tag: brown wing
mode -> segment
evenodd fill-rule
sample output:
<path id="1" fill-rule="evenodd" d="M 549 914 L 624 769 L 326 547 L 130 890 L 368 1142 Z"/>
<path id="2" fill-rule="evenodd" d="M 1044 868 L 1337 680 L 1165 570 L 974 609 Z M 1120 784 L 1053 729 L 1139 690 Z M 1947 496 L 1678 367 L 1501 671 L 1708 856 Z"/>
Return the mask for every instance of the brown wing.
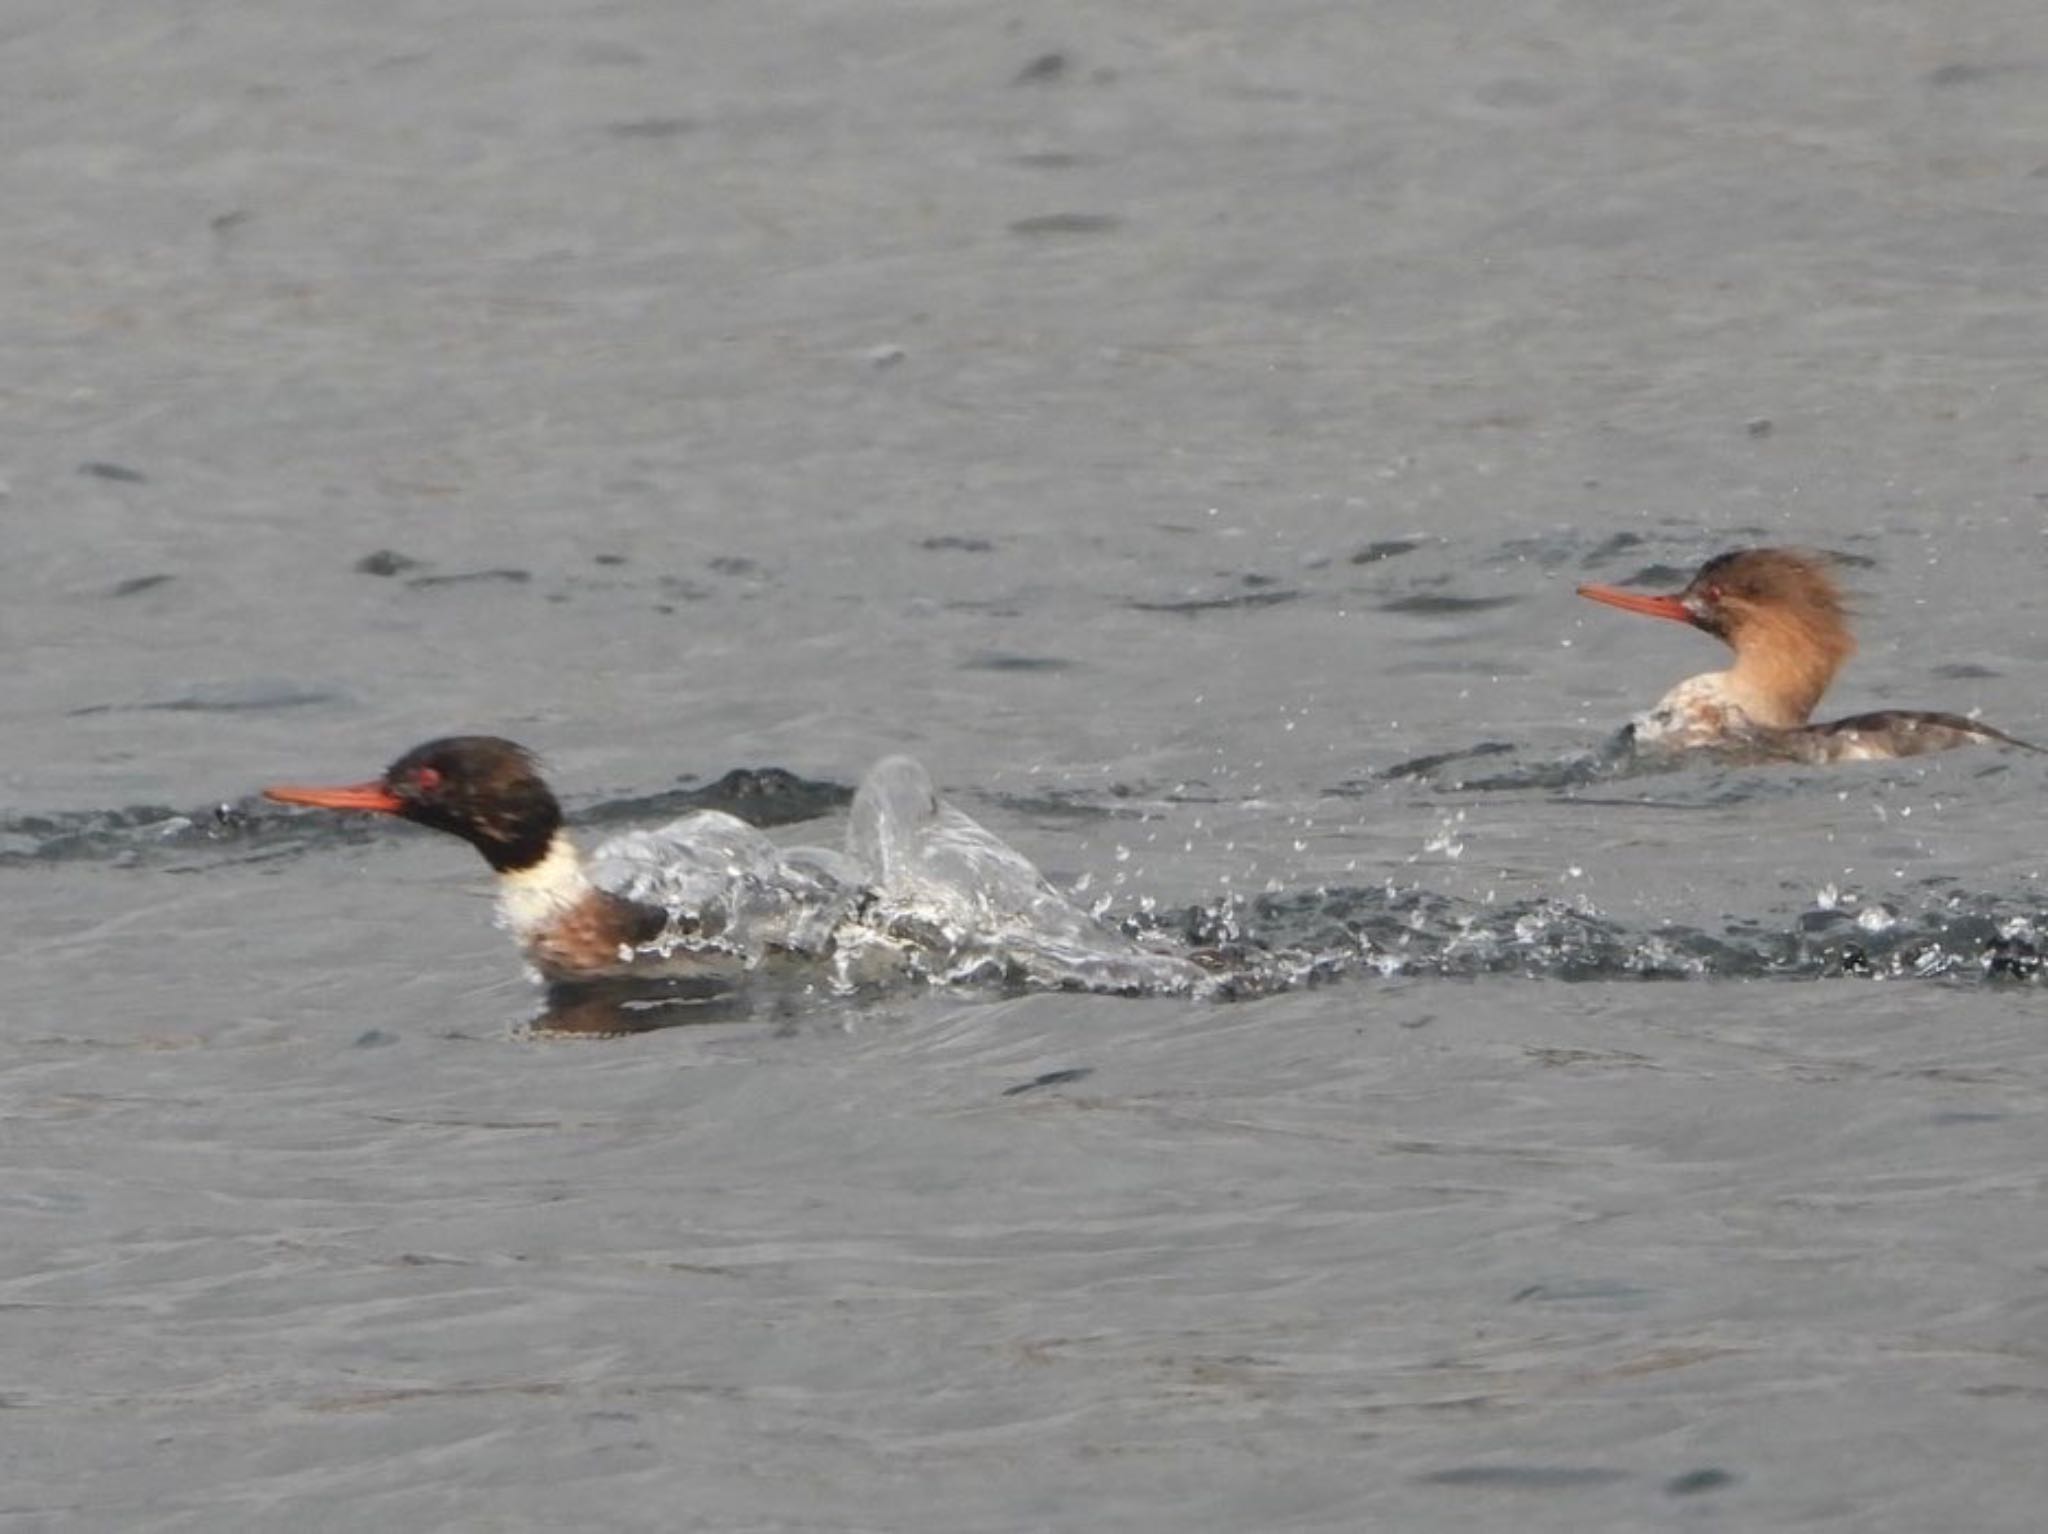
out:
<path id="1" fill-rule="evenodd" d="M 2001 744 L 2039 752 L 2045 749 L 1980 722 L 1950 713 L 1904 710 L 1883 710 L 1784 732 L 1791 754 L 1810 761 L 1902 758 L 1972 744 Z"/>

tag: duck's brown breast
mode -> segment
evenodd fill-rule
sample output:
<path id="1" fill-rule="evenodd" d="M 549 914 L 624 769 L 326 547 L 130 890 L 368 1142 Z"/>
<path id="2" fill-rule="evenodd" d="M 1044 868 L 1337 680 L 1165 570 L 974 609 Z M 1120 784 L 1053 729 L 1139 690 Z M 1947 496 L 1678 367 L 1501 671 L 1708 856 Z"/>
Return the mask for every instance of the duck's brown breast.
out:
<path id="1" fill-rule="evenodd" d="M 638 948 L 660 936 L 668 924 L 665 912 L 602 890 L 593 890 L 550 923 L 529 935 L 525 946 L 530 959 L 547 977 L 566 978 L 630 971 Z"/>

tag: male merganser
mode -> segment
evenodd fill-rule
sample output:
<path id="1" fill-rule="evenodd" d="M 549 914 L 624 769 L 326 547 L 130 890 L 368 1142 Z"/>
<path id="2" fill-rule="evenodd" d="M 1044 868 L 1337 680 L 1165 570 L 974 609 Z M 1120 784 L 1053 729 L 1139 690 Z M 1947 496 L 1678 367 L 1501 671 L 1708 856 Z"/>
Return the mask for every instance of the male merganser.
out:
<path id="1" fill-rule="evenodd" d="M 1841 596 L 1824 556 L 1804 550 L 1759 547 L 1722 554 L 1704 563 L 1680 593 L 1650 596 L 1603 585 L 1580 585 L 1577 594 L 1614 607 L 1695 626 L 1720 639 L 1736 652 L 1733 667 L 1682 681 L 1628 727 L 1635 743 L 1662 751 L 1709 747 L 1762 758 L 1820 762 L 1904 757 L 1966 744 L 1991 742 L 2041 749 L 1967 717 L 1947 713 L 1885 710 L 1816 725 L 1808 718 L 1838 670 L 1855 650 Z"/>
<path id="2" fill-rule="evenodd" d="M 937 796 L 923 767 L 906 757 L 887 758 L 870 771 L 855 798 L 848 830 L 849 853 L 778 846 L 754 827 L 722 811 L 695 811 L 657 830 L 629 832 L 582 856 L 563 828 L 563 812 L 526 749 L 500 737 L 468 736 L 434 740 L 408 751 L 375 780 L 347 787 L 267 787 L 265 796 L 281 803 L 393 815 L 460 836 L 476 847 L 498 876 L 498 915 L 544 980 L 737 978 L 777 960 L 826 961 L 837 986 L 902 975 L 948 980 L 997 976 L 1026 983 L 1118 990 L 1186 989 L 1205 973 L 1189 961 L 1144 948 L 1066 901 L 1023 856 Z"/>

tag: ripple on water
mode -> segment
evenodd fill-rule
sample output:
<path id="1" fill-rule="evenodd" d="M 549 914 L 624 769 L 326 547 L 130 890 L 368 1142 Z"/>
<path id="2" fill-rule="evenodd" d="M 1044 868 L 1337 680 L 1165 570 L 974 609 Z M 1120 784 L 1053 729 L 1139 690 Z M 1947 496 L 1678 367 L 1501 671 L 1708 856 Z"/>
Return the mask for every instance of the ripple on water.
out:
<path id="1" fill-rule="evenodd" d="M 1973 891 L 1938 878 L 1868 899 L 1830 885 L 1754 909 L 1683 923 L 1631 920 L 1581 899 L 1544 894 L 1513 901 L 1477 900 L 1401 884 L 1317 885 L 1173 906 L 1150 894 L 1121 923 L 1123 933 L 1151 949 L 1192 959 L 1204 978 L 1166 988 L 1224 1000 L 1331 982 L 1407 977 L 1657 981 L 1864 978 L 1872 981 L 2004 985 L 2041 983 L 2047 946 L 2032 892 Z M 249 799 L 194 812 L 156 806 L 0 818 L 0 868 L 65 863 L 193 874 L 373 842 L 405 831 L 375 818 L 304 816 Z M 760 825 L 785 825 L 833 813 L 851 797 L 848 788 L 770 768 L 737 770 L 711 783 L 599 803 L 573 817 L 584 824 L 654 823 L 694 809 L 718 808 Z M 707 997 L 658 987 L 556 995 L 538 1027 L 559 1033 L 608 1034 L 760 1014 L 758 997 L 737 1012 L 729 989 Z M 1464 751 L 1421 757 L 1332 792 L 1342 798 L 1389 792 L 1389 782 L 1436 785 L 1473 762 L 1508 762 L 1510 770 L 1465 786 L 1573 789 L 1630 775 L 1601 755 L 1567 759 L 1553 772 L 1516 764 L 1506 742 L 1483 742 Z M 1663 776 L 1658 799 L 1616 799 L 1628 808 L 1710 810 L 1814 791 L 1811 777 L 1730 771 Z M 998 801 L 1013 812 L 1075 824 L 1175 812 L 1173 805 L 1133 805 L 1128 784 Z M 1043 967 L 979 964 L 918 974 L 916 980 L 1008 993 L 1047 985 Z M 775 1006 L 807 1006 L 833 987 L 780 984 Z M 1143 993 L 1154 988 L 1141 976 L 1105 987 Z M 1575 806 L 1599 803 L 1572 792 Z"/>

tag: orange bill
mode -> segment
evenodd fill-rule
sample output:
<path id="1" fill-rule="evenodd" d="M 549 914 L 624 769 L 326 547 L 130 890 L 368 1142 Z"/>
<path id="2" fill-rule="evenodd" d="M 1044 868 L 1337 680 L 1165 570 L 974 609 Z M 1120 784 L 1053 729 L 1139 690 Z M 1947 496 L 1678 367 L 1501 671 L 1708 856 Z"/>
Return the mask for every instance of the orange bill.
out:
<path id="1" fill-rule="evenodd" d="M 1673 621 L 1690 624 L 1695 621 L 1694 616 L 1679 595 L 1646 595 L 1608 586 L 1587 584 L 1577 587 L 1577 595 L 1624 610 Z"/>
<path id="2" fill-rule="evenodd" d="M 403 802 L 391 793 L 380 779 L 356 785 L 329 787 L 274 786 L 263 789 L 264 797 L 277 802 L 338 810 L 355 810 L 396 814 L 404 808 Z"/>

